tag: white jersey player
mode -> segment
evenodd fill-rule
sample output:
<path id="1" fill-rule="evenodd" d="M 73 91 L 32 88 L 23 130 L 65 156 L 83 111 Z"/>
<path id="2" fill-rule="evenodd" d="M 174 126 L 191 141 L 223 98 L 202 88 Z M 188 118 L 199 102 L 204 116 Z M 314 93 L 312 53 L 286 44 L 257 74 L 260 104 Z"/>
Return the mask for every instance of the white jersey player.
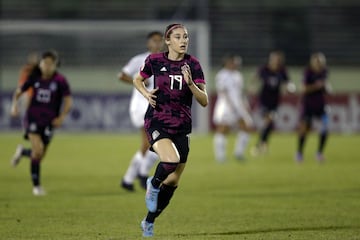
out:
<path id="1" fill-rule="evenodd" d="M 148 105 L 148 101 L 134 88 L 132 92 L 129 109 L 130 117 L 134 126 L 140 130 L 142 138 L 141 148 L 135 153 L 125 174 L 121 181 L 121 185 L 125 190 L 134 191 L 134 182 L 137 177 L 139 177 L 141 185 L 146 190 L 146 181 L 148 174 L 158 157 L 154 152 L 149 151 L 149 143 L 144 130 L 144 118 Z M 149 54 L 159 52 L 163 43 L 163 36 L 161 32 L 155 31 L 149 33 L 147 37 L 147 47 L 149 51 L 135 56 L 123 67 L 122 72 L 118 75 L 119 79 L 129 84 L 133 84 L 133 79 L 140 70 Z M 150 78 L 145 81 L 146 86 L 149 90 L 153 88 L 153 78 Z"/>
<path id="2" fill-rule="evenodd" d="M 215 157 L 217 161 L 222 162 L 226 160 L 226 146 L 227 141 L 226 136 L 234 126 L 238 126 L 240 130 L 238 134 L 234 152 L 235 157 L 240 160 L 243 159 L 244 152 L 248 141 L 249 136 L 248 132 L 252 126 L 253 122 L 248 110 L 248 106 L 247 102 L 242 94 L 244 86 L 243 76 L 238 69 L 241 63 L 241 57 L 231 55 L 224 58 L 224 66 L 217 74 L 215 79 L 216 83 L 217 99 L 214 110 L 213 121 L 216 126 L 216 132 L 214 138 L 214 145 Z"/>

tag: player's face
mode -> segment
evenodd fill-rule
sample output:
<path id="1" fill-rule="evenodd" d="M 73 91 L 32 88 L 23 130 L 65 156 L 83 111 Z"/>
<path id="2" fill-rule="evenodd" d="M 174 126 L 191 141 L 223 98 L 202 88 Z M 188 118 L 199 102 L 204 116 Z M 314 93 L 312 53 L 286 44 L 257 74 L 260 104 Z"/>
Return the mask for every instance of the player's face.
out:
<path id="1" fill-rule="evenodd" d="M 166 40 L 166 42 L 170 51 L 170 49 L 179 54 L 183 54 L 187 52 L 188 45 L 189 39 L 187 30 L 184 28 L 175 28 L 170 35 L 169 39 Z"/>
<path id="2" fill-rule="evenodd" d="M 56 61 L 50 57 L 49 57 L 42 59 L 40 62 L 40 67 L 41 71 L 44 76 L 48 77 L 53 75 L 56 69 Z"/>
<path id="3" fill-rule="evenodd" d="M 150 39 L 149 38 L 147 43 L 149 51 L 152 53 L 157 53 L 161 51 L 161 48 L 163 43 L 163 39 L 161 35 L 155 34 L 157 35 L 153 35 Z"/>
<path id="4" fill-rule="evenodd" d="M 277 53 L 272 53 L 271 55 L 270 53 L 269 61 L 269 65 L 270 69 L 274 70 L 275 71 L 279 70 L 283 63 L 283 59 L 281 55 Z"/>

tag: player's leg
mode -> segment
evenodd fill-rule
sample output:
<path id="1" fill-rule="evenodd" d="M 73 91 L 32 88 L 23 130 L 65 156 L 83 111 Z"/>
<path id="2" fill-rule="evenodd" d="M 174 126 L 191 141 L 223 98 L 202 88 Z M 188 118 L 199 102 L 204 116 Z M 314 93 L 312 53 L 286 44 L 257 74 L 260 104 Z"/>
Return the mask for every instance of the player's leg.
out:
<path id="1" fill-rule="evenodd" d="M 154 223 L 155 219 L 156 218 L 157 218 L 168 205 L 174 193 L 177 188 L 180 178 L 183 172 L 185 167 L 185 163 L 180 163 L 177 167 L 175 171 L 176 172 L 171 173 L 163 183 L 160 188 L 160 191 L 158 197 L 158 204 L 156 212 L 150 212 L 149 210 L 146 220 L 149 223 Z"/>
<path id="2" fill-rule="evenodd" d="M 244 158 L 244 152 L 247 146 L 249 139 L 249 133 L 251 129 L 250 130 L 251 127 L 249 123 L 245 123 L 247 122 L 243 119 L 240 119 L 238 124 L 240 130 L 237 135 L 237 139 L 236 139 L 234 152 L 235 156 L 238 160 L 243 160 Z"/>
<path id="3" fill-rule="evenodd" d="M 214 141 L 213 139 L 214 148 L 214 152 L 216 160 L 221 163 L 226 161 L 226 156 L 227 140 L 226 136 L 229 132 L 230 128 L 228 125 L 224 124 L 218 124 L 216 127 L 216 131 L 214 135 Z"/>
<path id="4" fill-rule="evenodd" d="M 324 148 L 328 137 L 328 126 L 329 122 L 328 115 L 325 113 L 323 113 L 321 117 L 321 127 L 319 135 L 319 144 L 317 154 L 317 160 L 320 162 L 324 160 L 323 153 Z"/>
<path id="5" fill-rule="evenodd" d="M 264 126 L 262 130 L 261 130 L 259 143 L 257 143 L 261 146 L 267 145 L 269 137 L 270 134 L 273 129 L 274 124 L 273 120 L 274 114 L 275 113 L 269 112 L 264 116 Z"/>
<path id="6" fill-rule="evenodd" d="M 141 152 L 139 149 L 133 156 L 127 169 L 123 178 L 122 179 L 121 183 L 121 187 L 129 191 L 134 191 L 134 182 L 138 174 L 138 171 L 142 161 L 143 161 L 143 157 Z"/>
<path id="7" fill-rule="evenodd" d="M 34 195 L 43 195 L 44 193 L 43 189 L 41 188 L 40 179 L 40 164 L 45 152 L 45 146 L 42 139 L 41 135 L 36 133 L 29 133 L 28 135 L 31 145 L 31 162 L 30 166 L 32 183 L 33 183 L 33 191 Z"/>
<path id="8" fill-rule="evenodd" d="M 154 152 L 149 150 L 150 146 L 149 141 L 148 139 L 144 128 L 141 129 L 142 142 L 141 147 L 141 151 L 143 158 L 140 165 L 139 170 L 138 176 L 140 180 L 141 185 L 145 190 L 146 188 L 146 181 L 149 175 L 149 172 L 156 162 L 158 158 L 157 154 Z"/>
<path id="9" fill-rule="evenodd" d="M 305 113 L 302 117 L 299 124 L 298 133 L 298 145 L 296 157 L 296 161 L 300 162 L 303 161 L 303 153 L 304 147 L 306 140 L 307 134 L 311 128 L 312 118 L 310 114 L 311 113 Z"/>

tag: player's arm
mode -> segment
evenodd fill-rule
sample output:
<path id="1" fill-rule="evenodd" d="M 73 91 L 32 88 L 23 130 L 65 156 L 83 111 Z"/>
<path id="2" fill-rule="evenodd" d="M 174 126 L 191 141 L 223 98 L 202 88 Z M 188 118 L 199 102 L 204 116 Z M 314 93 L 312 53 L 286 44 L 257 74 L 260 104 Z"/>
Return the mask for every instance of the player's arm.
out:
<path id="1" fill-rule="evenodd" d="M 195 84 L 193 81 L 189 65 L 185 64 L 182 68 L 182 73 L 184 77 L 184 79 L 194 96 L 197 101 L 201 106 L 206 107 L 208 104 L 208 97 L 206 89 L 206 85 L 201 83 L 202 84 Z"/>
<path id="2" fill-rule="evenodd" d="M 12 100 L 11 111 L 11 116 L 14 117 L 18 116 L 19 112 L 18 107 L 18 101 L 20 97 L 23 93 L 23 92 L 21 88 L 22 87 L 17 87 L 13 94 Z"/>
<path id="3" fill-rule="evenodd" d="M 135 87 L 148 101 L 150 105 L 154 108 L 155 108 L 156 104 L 156 98 L 157 98 L 155 94 L 158 89 L 159 88 L 156 88 L 150 91 L 147 90 L 145 86 L 144 82 L 146 79 L 139 74 L 134 78 L 133 83 Z"/>
<path id="4" fill-rule="evenodd" d="M 311 93 L 319 90 L 324 89 L 325 85 L 325 81 L 322 79 L 318 79 L 320 80 L 316 80 L 313 84 L 308 84 L 304 83 L 303 86 L 303 90 L 305 94 Z"/>
<path id="5" fill-rule="evenodd" d="M 125 73 L 123 71 L 118 74 L 118 79 L 123 82 L 130 84 L 133 84 L 133 78 L 129 75 Z"/>
<path id="6" fill-rule="evenodd" d="M 55 127 L 60 127 L 64 121 L 66 117 L 70 111 L 73 104 L 72 96 L 68 95 L 63 98 L 63 103 L 62 110 L 58 117 L 56 118 L 52 121 L 52 125 Z"/>

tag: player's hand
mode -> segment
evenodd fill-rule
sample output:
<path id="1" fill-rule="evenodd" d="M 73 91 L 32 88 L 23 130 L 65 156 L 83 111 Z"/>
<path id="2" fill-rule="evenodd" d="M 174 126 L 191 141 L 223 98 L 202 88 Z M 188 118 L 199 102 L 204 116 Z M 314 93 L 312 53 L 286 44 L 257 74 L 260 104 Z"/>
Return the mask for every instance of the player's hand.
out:
<path id="1" fill-rule="evenodd" d="M 184 79 L 188 86 L 191 86 L 193 84 L 193 80 L 192 79 L 190 67 L 189 65 L 185 63 L 186 64 L 182 66 L 181 69 L 182 73 L 184 77 Z"/>
<path id="2" fill-rule="evenodd" d="M 11 107 L 11 117 L 17 117 L 19 115 L 19 111 L 17 105 L 15 104 L 14 103 Z"/>
<path id="3" fill-rule="evenodd" d="M 317 82 L 315 83 L 317 88 L 320 89 L 324 87 L 325 87 L 325 82 L 321 80 L 317 80 L 319 81 L 315 81 Z"/>
<path id="4" fill-rule="evenodd" d="M 57 128 L 61 126 L 63 124 L 64 118 L 60 116 L 61 117 L 58 117 L 54 119 L 53 118 L 52 125 L 53 127 Z"/>
<path id="5" fill-rule="evenodd" d="M 148 101 L 150 105 L 154 108 L 155 108 L 156 104 L 156 100 L 154 100 L 158 97 L 154 94 L 158 91 L 159 88 L 155 88 L 155 89 L 146 92 L 145 97 Z"/>

